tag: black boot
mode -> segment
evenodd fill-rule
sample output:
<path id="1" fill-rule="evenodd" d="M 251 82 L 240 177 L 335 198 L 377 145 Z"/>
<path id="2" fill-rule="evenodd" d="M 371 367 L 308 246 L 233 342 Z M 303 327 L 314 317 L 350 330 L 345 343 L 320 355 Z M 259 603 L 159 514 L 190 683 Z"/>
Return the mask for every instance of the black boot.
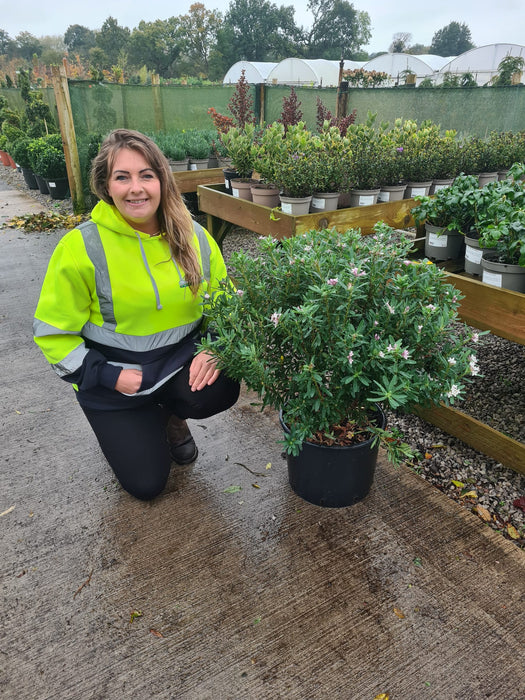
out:
<path id="1" fill-rule="evenodd" d="M 172 415 L 169 420 L 167 426 L 167 437 L 170 448 L 170 454 L 174 462 L 179 465 L 185 465 L 195 461 L 198 455 L 198 449 L 188 427 L 186 420 L 179 419 L 176 415 Z"/>

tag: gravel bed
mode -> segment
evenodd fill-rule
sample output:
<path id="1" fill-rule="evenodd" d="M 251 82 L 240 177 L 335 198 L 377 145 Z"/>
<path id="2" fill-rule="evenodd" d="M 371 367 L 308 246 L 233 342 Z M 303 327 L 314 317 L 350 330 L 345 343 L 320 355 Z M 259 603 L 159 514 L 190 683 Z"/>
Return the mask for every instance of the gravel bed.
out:
<path id="1" fill-rule="evenodd" d="M 503 466 L 499 463 L 413 415 L 401 415 L 389 411 L 388 418 L 390 427 L 397 427 L 403 432 L 405 439 L 418 453 L 418 457 L 411 466 L 414 471 L 466 508 L 473 511 L 491 527 L 521 548 L 525 548 L 525 476 Z M 477 353 L 482 376 L 476 377 L 469 387 L 465 400 L 457 404 L 457 408 L 521 442 L 525 440 L 525 347 L 490 334 L 482 335 Z M 28 190 L 20 173 L 14 169 L 4 167 L 0 172 L 0 179 L 11 186 L 22 190 L 41 203 L 44 210 L 67 214 L 72 212 L 71 200 L 55 200 L 34 190 Z M 258 234 L 239 228 L 227 234 L 222 248 L 227 264 L 233 251 L 242 250 L 250 254 L 255 251 Z M 197 217 L 204 225 L 206 217 Z M 514 505 L 521 498 L 521 507 Z M 454 481 L 465 486 L 455 486 Z"/>

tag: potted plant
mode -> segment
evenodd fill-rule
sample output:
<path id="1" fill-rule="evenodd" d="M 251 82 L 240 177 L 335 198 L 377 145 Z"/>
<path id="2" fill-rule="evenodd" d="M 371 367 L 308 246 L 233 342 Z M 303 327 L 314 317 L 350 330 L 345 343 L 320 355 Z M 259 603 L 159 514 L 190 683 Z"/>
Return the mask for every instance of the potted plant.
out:
<path id="1" fill-rule="evenodd" d="M 11 148 L 12 156 L 16 163 L 19 165 L 26 184 L 29 189 L 38 189 L 38 184 L 30 165 L 30 159 L 28 151 L 28 147 L 30 140 L 29 138 L 21 138 L 14 142 Z"/>
<path id="2" fill-rule="evenodd" d="M 491 183 L 484 188 L 484 196 L 477 211 L 476 226 L 479 233 L 479 246 L 484 249 L 481 261 L 483 282 L 515 291 L 525 293 L 525 183 L 522 179 L 525 175 L 525 164 L 517 163 L 510 168 L 508 179 Z"/>
<path id="3" fill-rule="evenodd" d="M 414 405 L 431 405 L 439 402 L 452 403 L 461 396 L 470 375 L 477 373 L 477 364 L 470 345 L 477 335 L 456 323 L 460 295 L 445 279 L 445 273 L 427 261 L 409 261 L 412 242 L 383 224 L 377 224 L 375 235 L 361 236 L 360 231 L 315 230 L 278 241 L 269 237 L 261 240 L 256 258 L 238 251 L 230 257 L 236 288 L 225 280 L 222 293 L 204 299 L 204 309 L 210 332 L 201 347 L 217 356 L 221 368 L 259 394 L 262 404 L 281 411 L 291 487 L 305 499 L 327 506 L 348 505 L 364 497 L 371 486 L 375 464 L 373 454 L 381 441 L 393 461 L 400 461 L 409 452 L 396 433 L 385 429 L 382 407 L 409 411 Z M 364 458 L 365 464 L 348 465 L 353 448 Z M 311 460 L 310 447 L 323 453 Z M 343 484 L 337 482 L 336 474 L 342 476 Z M 342 457 L 344 466 L 335 463 Z"/>
<path id="4" fill-rule="evenodd" d="M 434 195 L 418 196 L 414 198 L 417 203 L 410 211 L 417 225 L 424 224 L 426 234 L 425 245 L 425 256 L 438 260 L 456 259 L 462 254 L 464 243 L 464 234 L 470 231 L 475 222 L 475 211 L 471 197 L 469 202 L 468 196 L 474 192 L 477 197 L 479 192 L 478 181 L 476 177 L 462 175 L 457 178 L 452 185 L 439 189 Z"/>
<path id="5" fill-rule="evenodd" d="M 342 136 L 338 126 L 330 126 L 330 122 L 326 121 L 318 134 L 312 134 L 312 179 L 314 188 L 310 210 L 316 212 L 334 210 L 338 208 L 340 193 L 346 189 L 347 183 L 347 175 L 346 166 L 351 154 L 350 139 L 346 136 Z"/>
<path id="6" fill-rule="evenodd" d="M 347 171 L 351 206 L 362 206 L 376 203 L 380 190 L 384 153 L 384 149 L 381 142 L 372 125 L 370 117 L 367 124 L 350 125 L 347 132 L 350 144 L 349 157 Z"/>
<path id="7" fill-rule="evenodd" d="M 273 183 L 279 188 L 282 212 L 289 214 L 305 214 L 309 212 L 312 196 L 318 180 L 316 173 L 320 165 L 313 139 L 312 133 L 306 129 L 305 123 L 301 121 L 296 124 L 291 124 L 286 127 L 281 123 L 275 122 L 268 126 L 262 134 L 260 146 L 254 150 L 254 166 L 265 181 Z"/>
<path id="8" fill-rule="evenodd" d="M 232 180 L 236 180 L 241 179 L 250 182 L 253 171 L 254 145 L 256 134 L 255 124 L 247 123 L 242 127 L 232 127 L 226 132 L 221 134 L 221 140 L 228 156 L 231 160 L 231 168 L 224 169 L 225 179 L 226 192 L 233 193 Z"/>
<path id="9" fill-rule="evenodd" d="M 57 199 L 64 199 L 67 195 L 69 186 L 64 152 L 62 146 L 61 138 L 59 134 L 53 134 L 48 136 L 36 138 L 31 140 L 28 145 L 28 149 L 29 159 L 37 180 L 41 192 L 51 194 L 52 198 Z M 45 188 L 42 188 L 41 181 L 45 183 Z"/>

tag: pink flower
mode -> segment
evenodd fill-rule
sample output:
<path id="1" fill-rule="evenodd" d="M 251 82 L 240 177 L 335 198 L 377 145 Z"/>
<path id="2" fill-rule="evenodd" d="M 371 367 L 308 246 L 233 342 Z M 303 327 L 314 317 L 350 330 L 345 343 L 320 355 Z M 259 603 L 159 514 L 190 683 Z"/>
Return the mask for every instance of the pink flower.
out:
<path id="1" fill-rule="evenodd" d="M 327 280 L 327 284 L 331 286 L 336 286 L 338 282 L 338 279 L 336 278 L 331 278 Z"/>

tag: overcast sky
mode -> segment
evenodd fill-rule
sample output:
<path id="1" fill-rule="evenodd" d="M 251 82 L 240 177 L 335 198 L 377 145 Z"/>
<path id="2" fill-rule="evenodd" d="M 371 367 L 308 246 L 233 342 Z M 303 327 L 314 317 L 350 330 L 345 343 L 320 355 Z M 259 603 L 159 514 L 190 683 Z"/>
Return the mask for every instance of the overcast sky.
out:
<path id="1" fill-rule="evenodd" d="M 470 29 L 473 43 L 477 46 L 495 43 L 509 43 L 525 45 L 525 0 L 401 0 L 376 0 L 372 2 L 353 0 L 351 4 L 358 10 L 368 11 L 371 21 L 372 41 L 363 49 L 369 53 L 387 50 L 395 33 L 410 33 L 412 37 L 411 43 L 430 45 L 434 33 L 454 21 L 467 24 Z M 45 4 L 40 0 L 25 0 L 18 2 L 11 0 L 0 0 L 0 27 L 14 39 L 20 31 L 28 31 L 38 37 L 46 35 L 63 35 L 70 25 L 79 24 L 92 29 L 99 29 L 108 16 L 116 18 L 119 24 L 132 30 L 141 20 L 150 21 L 186 14 L 193 3 L 189 0 L 150 0 L 144 3 L 120 2 L 113 0 L 93 0 L 77 3 L 73 0 L 54 0 Z M 307 8 L 307 0 L 270 0 L 274 5 L 294 6 L 296 23 L 305 27 L 311 26 L 312 17 Z M 230 0 L 201 0 L 208 10 L 218 10 L 225 13 L 230 5 Z"/>

